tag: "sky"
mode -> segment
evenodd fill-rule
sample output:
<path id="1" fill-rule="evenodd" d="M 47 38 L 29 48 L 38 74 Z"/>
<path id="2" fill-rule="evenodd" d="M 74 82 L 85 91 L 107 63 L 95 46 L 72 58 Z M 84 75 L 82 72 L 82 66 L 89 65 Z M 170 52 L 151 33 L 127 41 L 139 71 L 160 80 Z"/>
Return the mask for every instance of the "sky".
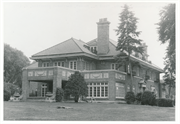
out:
<path id="1" fill-rule="evenodd" d="M 109 31 L 110 35 L 110 39 L 117 41 L 118 37 L 114 30 L 117 29 L 119 21 L 119 15 L 122 11 L 122 5 L 127 4 L 130 8 L 130 10 L 134 12 L 135 16 L 139 19 L 137 26 L 138 27 L 137 31 L 141 31 L 139 38 L 143 40 L 148 46 L 147 50 L 149 55 L 149 60 L 154 64 L 162 68 L 164 67 L 164 61 L 166 45 L 162 45 L 158 38 L 157 26 L 156 23 L 158 23 L 160 18 L 159 13 L 162 8 L 168 4 L 164 2 L 148 2 L 144 3 L 140 2 L 130 2 L 126 3 L 120 2 L 97 2 L 93 3 L 85 2 L 78 3 L 78 2 L 73 3 L 57 2 L 18 2 L 8 2 L 3 4 L 3 41 L 8 44 L 12 47 L 22 51 L 28 58 L 37 53 L 41 51 L 73 37 L 74 38 L 84 40 L 82 41 L 87 42 L 97 38 L 97 23 L 100 18 L 107 18 L 110 23 L 110 27 Z"/>

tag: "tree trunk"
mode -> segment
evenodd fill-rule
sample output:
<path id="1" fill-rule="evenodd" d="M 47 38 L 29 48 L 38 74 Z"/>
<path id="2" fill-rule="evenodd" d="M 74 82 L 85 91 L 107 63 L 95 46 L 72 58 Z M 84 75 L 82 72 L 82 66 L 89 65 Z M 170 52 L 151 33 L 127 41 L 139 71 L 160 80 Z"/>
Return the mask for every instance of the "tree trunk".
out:
<path id="1" fill-rule="evenodd" d="M 130 74 L 130 79 L 131 77 L 130 84 L 130 92 L 132 92 L 132 85 L 133 79 L 132 74 L 132 70 L 130 58 L 130 53 L 128 53 L 128 63 Z"/>

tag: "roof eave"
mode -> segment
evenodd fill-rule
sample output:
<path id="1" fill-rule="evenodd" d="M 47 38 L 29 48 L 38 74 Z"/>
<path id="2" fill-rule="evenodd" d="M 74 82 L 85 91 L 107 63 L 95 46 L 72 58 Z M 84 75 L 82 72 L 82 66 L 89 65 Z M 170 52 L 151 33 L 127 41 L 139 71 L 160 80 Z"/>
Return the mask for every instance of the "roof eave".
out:
<path id="1" fill-rule="evenodd" d="M 68 57 L 81 56 L 86 56 L 94 59 L 98 59 L 98 56 L 92 55 L 87 53 L 82 52 L 78 53 L 71 53 L 65 54 L 51 55 L 37 56 L 33 56 L 29 58 L 35 60 L 40 59 L 44 59 L 51 58 L 64 57 Z"/>

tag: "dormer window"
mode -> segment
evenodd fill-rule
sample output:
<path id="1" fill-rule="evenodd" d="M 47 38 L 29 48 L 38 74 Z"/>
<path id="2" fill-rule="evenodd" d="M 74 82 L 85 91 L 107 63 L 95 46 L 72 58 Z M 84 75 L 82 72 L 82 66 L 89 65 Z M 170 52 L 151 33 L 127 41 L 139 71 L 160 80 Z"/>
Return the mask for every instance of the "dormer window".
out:
<path id="1" fill-rule="evenodd" d="M 91 46 L 90 49 L 91 52 L 97 54 L 97 46 Z"/>

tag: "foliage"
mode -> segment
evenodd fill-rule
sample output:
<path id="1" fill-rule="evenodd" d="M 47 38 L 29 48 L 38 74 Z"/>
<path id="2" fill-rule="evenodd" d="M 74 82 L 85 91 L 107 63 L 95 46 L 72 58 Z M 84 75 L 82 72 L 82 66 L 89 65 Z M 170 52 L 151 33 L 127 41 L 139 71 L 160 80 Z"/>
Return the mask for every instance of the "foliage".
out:
<path id="1" fill-rule="evenodd" d="M 127 104 L 130 104 L 134 102 L 135 100 L 135 96 L 134 92 L 130 92 L 132 91 L 128 92 L 127 91 L 125 98 Z"/>
<path id="2" fill-rule="evenodd" d="M 18 93 L 21 94 L 22 91 L 20 87 L 11 83 L 4 83 L 4 91 L 5 91 L 9 92 L 12 97 L 16 91 Z"/>
<path id="3" fill-rule="evenodd" d="M 119 51 L 119 54 L 115 57 L 116 61 L 119 65 L 120 66 L 124 65 L 128 66 L 128 68 L 131 74 L 131 82 L 130 91 L 132 91 L 132 76 L 130 56 L 132 53 L 133 52 L 143 54 L 144 50 L 144 49 L 141 42 L 143 40 L 137 39 L 140 33 L 140 32 L 135 30 L 137 30 L 137 22 L 138 18 L 135 17 L 133 12 L 128 9 L 130 8 L 126 5 L 124 5 L 123 10 L 120 14 L 119 19 L 120 17 L 120 22 L 117 30 L 114 30 L 117 32 L 118 38 L 118 44 L 116 48 L 117 51 Z M 128 53 L 124 55 L 123 54 L 124 52 Z"/>
<path id="4" fill-rule="evenodd" d="M 87 96 L 88 92 L 88 88 L 86 83 L 84 79 L 84 75 L 83 77 L 80 72 L 76 71 L 75 73 L 70 76 L 67 83 L 65 87 L 65 93 L 66 95 L 70 95 L 74 96 L 75 103 L 76 102 L 78 102 L 79 97 L 82 96 Z"/>
<path id="5" fill-rule="evenodd" d="M 175 88 L 175 80 L 176 80 L 174 76 L 171 75 L 171 73 L 165 72 L 165 75 L 163 77 L 164 82 L 167 86 L 168 84 L 169 90 L 168 98 L 169 97 L 170 99 L 171 93 L 171 89 L 174 88 Z"/>
<path id="6" fill-rule="evenodd" d="M 156 96 L 150 91 L 144 91 L 141 98 L 141 104 L 144 105 L 155 105 L 156 101 L 155 100 Z"/>
<path id="7" fill-rule="evenodd" d="M 156 96 L 153 92 L 152 95 L 152 96 L 149 100 L 149 105 L 156 106 L 157 106 L 157 101 Z"/>
<path id="8" fill-rule="evenodd" d="M 157 105 L 161 107 L 173 107 L 173 103 L 174 101 L 170 99 L 160 98 L 162 99 L 158 99 L 158 101 Z"/>
<path id="9" fill-rule="evenodd" d="M 175 86 L 175 81 L 176 75 L 175 77 L 176 71 L 176 38 L 175 39 L 176 35 L 175 28 L 176 27 L 175 18 L 175 4 L 169 4 L 163 8 L 160 12 L 160 17 L 161 15 L 160 22 L 158 24 L 159 28 L 158 26 L 159 40 L 160 40 L 162 44 L 168 43 L 167 49 L 166 50 L 165 63 L 164 71 L 166 72 L 164 78 L 165 83 L 169 85 L 170 91 L 172 86 Z M 170 97 L 170 94 L 169 95 Z"/>
<path id="10" fill-rule="evenodd" d="M 138 93 L 137 93 L 135 97 L 135 99 L 139 104 L 141 102 L 142 92 Z"/>
<path id="11" fill-rule="evenodd" d="M 9 100 L 11 95 L 10 92 L 9 92 L 5 90 L 4 91 L 4 101 L 8 101 Z"/>
<path id="12" fill-rule="evenodd" d="M 64 92 L 62 88 L 57 87 L 56 90 L 56 98 L 55 96 L 56 102 L 61 102 L 63 100 Z"/>
<path id="13" fill-rule="evenodd" d="M 30 62 L 28 58 L 20 51 L 11 47 L 7 44 L 4 44 L 4 82 L 8 83 L 12 83 L 17 84 L 20 88 L 22 84 L 22 76 L 21 71 L 22 73 L 22 68 L 28 66 Z"/>

